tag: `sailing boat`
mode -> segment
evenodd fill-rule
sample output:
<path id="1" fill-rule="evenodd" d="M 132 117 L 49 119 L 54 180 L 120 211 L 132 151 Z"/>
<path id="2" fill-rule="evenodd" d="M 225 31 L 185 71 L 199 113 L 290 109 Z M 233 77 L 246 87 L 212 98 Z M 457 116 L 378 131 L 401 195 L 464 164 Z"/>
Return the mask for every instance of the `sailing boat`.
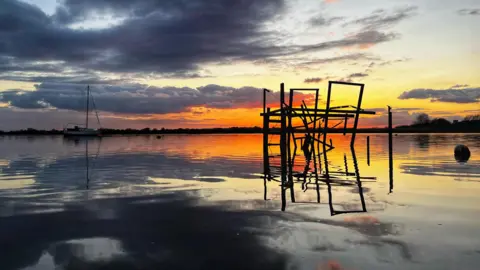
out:
<path id="1" fill-rule="evenodd" d="M 86 112 L 86 120 L 85 125 L 83 128 L 81 125 L 68 123 L 64 128 L 64 136 L 100 136 L 101 134 L 100 130 L 91 128 L 89 128 L 89 115 L 90 93 L 90 89 L 88 85 L 87 87 L 87 91 Z M 98 123 L 100 126 L 100 121 L 98 117 L 98 114 L 95 107 L 95 103 L 93 97 L 92 98 L 93 104 L 95 111 Z"/>

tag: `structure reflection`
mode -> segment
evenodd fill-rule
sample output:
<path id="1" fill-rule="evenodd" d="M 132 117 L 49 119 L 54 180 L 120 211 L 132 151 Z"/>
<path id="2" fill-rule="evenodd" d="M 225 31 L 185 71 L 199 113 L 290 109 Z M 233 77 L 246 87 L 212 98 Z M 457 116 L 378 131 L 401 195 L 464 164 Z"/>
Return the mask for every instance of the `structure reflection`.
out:
<path id="1" fill-rule="evenodd" d="M 293 153 L 289 167 L 293 169 L 286 179 L 293 179 L 293 183 L 286 187 L 279 185 L 281 189 L 289 188 L 293 191 L 295 185 L 300 184 L 303 192 L 313 189 L 316 193 L 316 202 L 321 204 L 320 185 L 326 185 L 328 193 L 328 201 L 330 212 L 332 216 L 340 214 L 352 213 L 367 212 L 362 183 L 372 181 L 376 181 L 376 177 L 361 176 L 359 167 L 355 147 L 351 144 L 349 153 L 344 153 L 344 164 L 340 167 L 332 165 L 329 159 L 329 155 L 334 148 L 327 147 L 315 140 L 308 140 L 308 136 L 299 138 L 303 157 L 299 156 L 296 142 L 294 145 Z M 343 187 L 349 188 L 354 187 L 358 190 L 358 194 L 360 203 L 359 210 L 335 209 L 334 204 L 334 190 Z M 281 177 L 278 170 L 270 169 L 264 176 L 264 199 L 267 200 L 267 181 L 280 182 Z M 287 200 L 282 195 L 282 211 L 286 206 Z M 390 180 L 390 189 L 393 189 L 393 177 Z M 353 163 L 353 169 L 348 167 L 349 161 Z M 290 202 L 295 203 L 295 198 L 293 195 Z M 302 163 L 300 165 L 295 163 Z"/>

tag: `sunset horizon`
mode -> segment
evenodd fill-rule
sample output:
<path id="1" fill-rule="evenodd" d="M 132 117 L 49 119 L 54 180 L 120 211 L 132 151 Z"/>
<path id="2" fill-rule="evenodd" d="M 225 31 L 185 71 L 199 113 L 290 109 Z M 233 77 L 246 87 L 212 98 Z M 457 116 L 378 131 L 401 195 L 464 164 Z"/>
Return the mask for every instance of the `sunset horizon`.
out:
<path id="1" fill-rule="evenodd" d="M 277 108 L 280 83 L 284 83 L 287 91 L 291 88 L 320 88 L 320 100 L 325 99 L 328 81 L 344 81 L 366 84 L 362 108 L 377 111 L 377 115 L 361 117 L 359 128 L 386 127 L 386 107 L 392 105 L 394 126 L 411 124 L 419 113 L 426 113 L 433 118 L 444 118 L 450 121 L 461 120 L 466 116 L 480 113 L 480 38 L 477 34 L 480 29 L 480 6 L 472 0 L 452 1 L 378 1 L 329 0 L 205 1 L 143 1 L 7 0 L 0 3 L 0 118 L 0 130 L 37 129 L 62 129 L 65 124 L 82 122 L 85 117 L 85 89 L 89 84 L 103 127 L 112 129 L 249 127 L 262 126 L 262 94 L 264 88 L 271 90 L 267 98 L 268 103 Z M 333 89 L 333 104 L 355 105 L 357 90 L 344 87 Z"/>

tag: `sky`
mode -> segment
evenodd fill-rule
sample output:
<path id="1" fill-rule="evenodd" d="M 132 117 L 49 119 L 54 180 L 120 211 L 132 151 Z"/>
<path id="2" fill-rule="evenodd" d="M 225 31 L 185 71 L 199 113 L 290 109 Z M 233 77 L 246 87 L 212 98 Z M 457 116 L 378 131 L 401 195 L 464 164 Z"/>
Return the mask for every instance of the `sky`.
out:
<path id="1" fill-rule="evenodd" d="M 365 83 L 362 108 L 375 110 L 377 115 L 360 119 L 361 127 L 384 127 L 387 123 L 385 113 L 387 104 L 394 108 L 394 125 L 410 124 L 417 114 L 425 112 L 432 117 L 442 117 L 452 120 L 480 112 L 480 1 L 474 0 L 229 0 L 0 0 L 0 129 L 7 130 L 27 128 L 60 129 L 67 123 L 84 123 L 85 89 L 89 84 L 103 128 L 195 128 L 245 126 L 262 126 L 260 117 L 263 87 L 272 90 L 267 99 L 269 106 L 277 107 L 280 84 L 285 83 L 285 88 L 320 88 L 320 99 L 324 101 L 329 80 Z M 333 105 L 355 105 L 359 90 L 354 87 L 334 87 L 332 94 Z M 309 93 L 299 93 L 295 98 L 311 100 Z"/>

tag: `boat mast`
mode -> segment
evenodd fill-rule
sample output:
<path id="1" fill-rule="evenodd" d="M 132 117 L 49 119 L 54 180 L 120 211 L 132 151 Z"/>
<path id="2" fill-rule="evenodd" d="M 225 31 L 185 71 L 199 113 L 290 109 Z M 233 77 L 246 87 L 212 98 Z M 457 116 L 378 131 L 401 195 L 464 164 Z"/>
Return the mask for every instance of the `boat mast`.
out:
<path id="1" fill-rule="evenodd" d="M 88 129 L 88 120 L 89 104 L 89 95 L 90 93 L 89 88 L 89 84 L 87 87 L 87 94 L 86 109 L 86 129 Z"/>

